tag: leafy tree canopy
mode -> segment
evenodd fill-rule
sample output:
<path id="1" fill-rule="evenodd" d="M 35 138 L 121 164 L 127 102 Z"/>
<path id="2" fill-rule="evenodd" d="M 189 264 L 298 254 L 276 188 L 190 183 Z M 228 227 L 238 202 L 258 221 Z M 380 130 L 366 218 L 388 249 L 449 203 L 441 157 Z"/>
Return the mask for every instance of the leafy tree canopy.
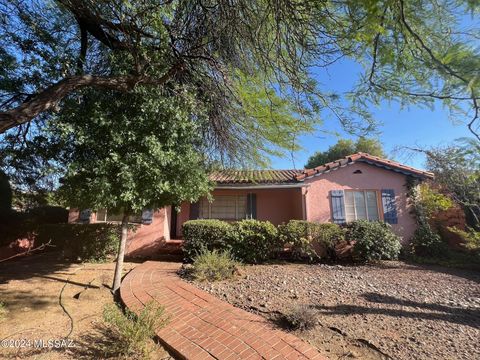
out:
<path id="1" fill-rule="evenodd" d="M 313 168 L 358 152 L 364 152 L 374 156 L 385 157 L 382 144 L 376 139 L 361 137 L 355 142 L 349 139 L 341 139 L 327 150 L 323 152 L 317 152 L 310 157 L 305 165 L 305 168 Z"/>
<path id="2" fill-rule="evenodd" d="M 202 152 L 200 137 L 201 129 L 200 124 L 190 121 L 190 109 L 195 102 L 185 103 L 185 97 L 167 97 L 158 90 L 137 87 L 132 93 L 118 93 L 102 92 L 91 90 L 84 93 L 80 109 L 74 100 L 67 102 L 64 111 L 50 124 L 51 142 L 62 145 L 62 150 L 56 161 L 62 164 L 64 171 L 60 180 L 59 195 L 71 206 L 96 209 L 105 208 L 121 214 L 130 214 L 146 208 L 156 208 L 185 201 L 194 201 L 209 190 L 206 159 Z M 68 112 L 69 107 L 75 107 L 75 112 Z"/>
<path id="3" fill-rule="evenodd" d="M 193 202 L 211 190 L 207 171 L 208 165 L 201 134 L 204 123 L 201 118 L 192 121 L 191 114 L 196 102 L 186 94 L 174 96 L 158 89 L 150 89 L 140 86 L 128 93 L 119 93 L 112 90 L 102 92 L 92 89 L 84 91 L 80 103 L 74 99 L 67 101 L 60 114 L 49 122 L 49 144 L 60 149 L 54 161 L 61 165 L 62 173 L 58 194 L 68 205 L 80 208 L 103 209 L 122 215 L 122 234 L 117 259 L 113 288 L 116 292 L 120 285 L 123 260 L 126 245 L 129 215 L 140 212 L 145 209 L 156 209 L 185 201 Z M 187 93 L 187 89 L 176 89 Z"/>
<path id="4" fill-rule="evenodd" d="M 83 89 L 129 91 L 140 85 L 165 88 L 173 84 L 188 85 L 202 107 L 196 111 L 206 112 L 211 120 L 211 131 L 220 149 L 226 153 L 238 151 L 238 144 L 248 144 L 238 131 L 241 126 L 252 129 L 248 101 L 252 98 L 238 91 L 243 76 L 253 77 L 255 86 L 262 86 L 258 96 L 273 106 L 277 102 L 268 95 L 274 92 L 292 103 L 298 121 L 306 121 L 315 113 L 325 110 L 339 120 L 350 131 L 363 131 L 372 128 L 366 108 L 384 99 L 398 99 L 403 105 L 414 104 L 432 105 L 437 99 L 441 101 L 463 120 L 467 118 L 470 129 L 478 136 L 477 127 L 480 55 L 474 45 L 478 35 L 478 27 L 465 28 L 461 23 L 468 14 L 476 15 L 479 8 L 478 0 L 423 0 L 415 1 L 393 0 L 349 0 L 314 2 L 307 0 L 199 0 L 143 1 L 121 0 L 98 1 L 88 0 L 0 0 L 0 133 L 35 119 L 43 119 L 62 107 L 67 99 L 75 96 Z M 356 87 L 349 92 L 350 108 L 344 109 L 340 97 L 314 80 L 322 78 L 329 66 L 345 56 L 363 65 L 364 71 Z M 354 114 L 359 114 L 367 123 L 354 122 Z M 114 66 L 121 60 L 123 67 Z"/>

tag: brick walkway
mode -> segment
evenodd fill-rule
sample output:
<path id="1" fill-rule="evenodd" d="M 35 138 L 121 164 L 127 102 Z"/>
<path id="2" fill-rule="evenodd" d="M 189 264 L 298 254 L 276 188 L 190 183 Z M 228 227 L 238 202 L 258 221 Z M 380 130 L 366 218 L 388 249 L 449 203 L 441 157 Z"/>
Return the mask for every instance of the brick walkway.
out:
<path id="1" fill-rule="evenodd" d="M 121 297 L 126 306 L 135 311 L 141 309 L 146 302 L 154 300 L 164 306 L 170 319 L 169 324 L 156 332 L 163 345 L 173 354 L 181 359 L 325 359 L 315 348 L 291 334 L 276 329 L 264 318 L 235 307 L 207 293 L 180 279 L 176 274 L 179 264 L 149 261 L 138 266 L 125 277 L 121 287 Z"/>

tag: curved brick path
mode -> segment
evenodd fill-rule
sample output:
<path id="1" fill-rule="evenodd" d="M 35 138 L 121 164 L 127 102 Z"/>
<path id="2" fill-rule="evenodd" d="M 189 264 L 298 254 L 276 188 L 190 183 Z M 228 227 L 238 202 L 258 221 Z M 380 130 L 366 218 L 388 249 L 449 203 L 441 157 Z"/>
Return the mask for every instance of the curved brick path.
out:
<path id="1" fill-rule="evenodd" d="M 138 266 L 126 276 L 121 286 L 120 295 L 126 306 L 135 312 L 141 309 L 146 302 L 154 300 L 164 306 L 171 322 L 165 327 L 156 332 L 165 347 L 180 359 L 325 359 L 316 349 L 293 335 L 276 329 L 263 318 L 235 307 L 205 292 L 182 280 L 175 274 L 180 265 L 173 263 L 166 263 L 149 261 Z"/>

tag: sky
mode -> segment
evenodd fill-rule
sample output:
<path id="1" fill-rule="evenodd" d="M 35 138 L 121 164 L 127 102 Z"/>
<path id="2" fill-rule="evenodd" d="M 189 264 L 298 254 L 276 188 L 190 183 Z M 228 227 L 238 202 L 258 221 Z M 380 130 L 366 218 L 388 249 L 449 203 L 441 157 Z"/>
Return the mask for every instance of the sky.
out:
<path id="1" fill-rule="evenodd" d="M 413 106 L 408 109 L 400 109 L 399 104 L 383 102 L 380 107 L 374 107 L 370 109 L 374 117 L 380 124 L 378 128 L 380 133 L 378 137 L 382 143 L 389 158 L 417 168 L 424 168 L 425 159 L 423 155 L 394 151 L 400 147 L 426 147 L 449 144 L 453 143 L 458 138 L 471 136 L 465 124 L 453 124 L 446 109 L 439 104 L 433 110 L 418 106 Z M 272 168 L 279 169 L 303 168 L 309 156 L 313 155 L 316 151 L 324 151 L 330 146 L 336 143 L 339 138 L 333 135 L 329 135 L 320 131 L 299 138 L 300 145 L 304 148 L 288 157 L 280 158 L 272 157 Z M 344 60 L 335 64 L 329 69 L 328 74 L 322 73 L 316 74 L 319 81 L 328 89 L 341 92 L 351 89 L 361 70 L 360 66 L 352 61 Z M 338 122 L 327 119 L 321 128 L 340 133 L 342 138 L 356 139 L 355 137 L 345 133 Z"/>

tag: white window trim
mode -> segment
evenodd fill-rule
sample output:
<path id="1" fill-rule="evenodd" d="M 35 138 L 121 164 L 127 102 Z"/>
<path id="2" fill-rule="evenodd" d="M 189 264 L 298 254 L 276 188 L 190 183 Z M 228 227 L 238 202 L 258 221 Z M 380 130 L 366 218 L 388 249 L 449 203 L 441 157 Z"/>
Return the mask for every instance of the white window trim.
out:
<path id="1" fill-rule="evenodd" d="M 384 221 L 383 216 L 383 209 L 379 201 L 379 191 L 374 189 L 345 189 L 344 192 L 349 192 L 354 193 L 352 197 L 353 201 L 354 219 L 349 221 L 354 221 L 358 220 L 357 213 L 356 201 L 354 192 L 362 192 L 364 197 L 365 210 L 366 214 L 366 220 L 371 221 Z M 377 213 L 377 220 L 369 220 L 368 204 L 367 197 L 367 192 L 373 192 L 375 193 Z M 347 205 L 346 200 L 346 195 L 344 195 L 344 204 L 345 210 Z M 346 218 L 346 210 L 345 213 L 345 220 L 348 222 Z"/>
<path id="2" fill-rule="evenodd" d="M 239 215 L 239 198 L 245 198 L 245 204 L 246 208 L 248 206 L 247 201 L 247 196 L 245 195 L 218 195 L 217 197 L 227 196 L 230 197 L 234 197 L 235 199 L 235 219 L 215 218 L 214 219 L 224 220 L 229 221 L 236 221 L 244 219 L 244 217 L 240 218 Z M 207 198 L 202 199 L 202 201 L 207 201 L 208 211 L 208 219 L 212 219 L 211 210 L 212 212 L 212 205 L 215 201 L 215 196 L 214 199 L 211 203 Z"/>

